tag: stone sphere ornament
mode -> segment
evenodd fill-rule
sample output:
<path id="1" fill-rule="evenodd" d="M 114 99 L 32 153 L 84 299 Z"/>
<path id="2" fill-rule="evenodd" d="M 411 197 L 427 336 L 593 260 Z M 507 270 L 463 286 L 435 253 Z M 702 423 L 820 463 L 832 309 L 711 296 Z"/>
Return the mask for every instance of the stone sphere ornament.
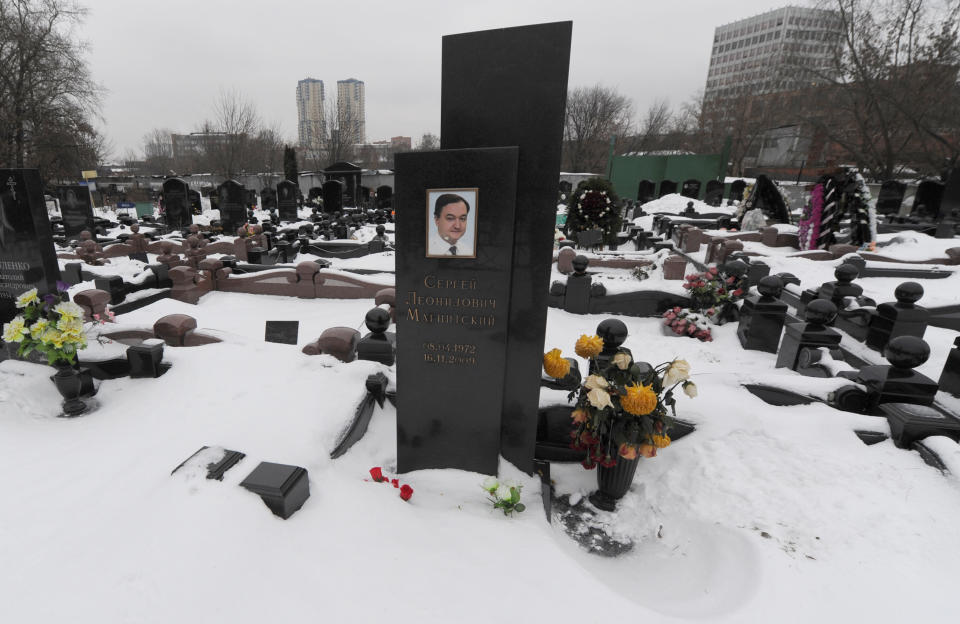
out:
<path id="1" fill-rule="evenodd" d="M 817 299 L 810 302 L 806 308 L 805 320 L 809 323 L 823 325 L 829 324 L 837 316 L 837 307 L 831 301 L 824 299 Z"/>
<path id="2" fill-rule="evenodd" d="M 930 355 L 930 347 L 923 339 L 912 336 L 900 336 L 890 340 L 884 351 L 884 356 L 894 367 L 904 369 L 912 369 L 925 363 Z"/>
<path id="3" fill-rule="evenodd" d="M 596 335 L 600 337 L 604 343 L 604 351 L 612 351 L 620 347 L 624 342 L 628 335 L 628 329 L 624 322 L 618 319 L 606 319 L 599 323 L 596 329 Z"/>
<path id="4" fill-rule="evenodd" d="M 386 332 L 390 324 L 390 317 L 389 312 L 379 307 L 375 307 L 368 311 L 365 317 L 365 325 L 371 332 L 380 334 Z"/>
<path id="5" fill-rule="evenodd" d="M 774 275 L 769 275 L 760 279 L 757 285 L 757 290 L 762 296 L 772 298 L 777 298 L 781 295 L 783 288 L 783 283 L 780 278 Z"/>
<path id="6" fill-rule="evenodd" d="M 898 303 L 906 305 L 913 305 L 923 296 L 924 292 L 923 286 L 916 282 L 909 281 L 901 284 L 895 289 L 894 295 Z"/>
<path id="7" fill-rule="evenodd" d="M 589 263 L 589 261 L 587 257 L 581 254 L 576 256 L 571 263 L 575 273 L 578 275 L 582 275 L 584 274 Z"/>
<path id="8" fill-rule="evenodd" d="M 844 263 L 837 267 L 834 274 L 838 281 L 845 283 L 852 282 L 859 275 L 859 271 L 857 267 L 851 264 Z"/>

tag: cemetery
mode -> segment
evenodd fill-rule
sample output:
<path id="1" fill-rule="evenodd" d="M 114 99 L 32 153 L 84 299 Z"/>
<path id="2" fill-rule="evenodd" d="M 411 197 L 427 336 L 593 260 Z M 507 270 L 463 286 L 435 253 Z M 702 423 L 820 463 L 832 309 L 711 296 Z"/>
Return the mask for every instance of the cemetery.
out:
<path id="1" fill-rule="evenodd" d="M 942 185 L 911 189 L 894 179 L 873 193 L 857 171 L 839 171 L 812 184 L 783 185 L 768 177 L 725 179 L 721 156 L 618 161 L 614 177 L 558 186 L 571 21 L 444 36 L 440 149 L 396 154 L 393 186 L 377 187 L 373 205 L 356 164 L 335 161 L 306 196 L 289 180 L 256 191 L 231 178 L 202 196 L 179 176 L 166 178 L 157 210 L 141 217 L 94 207 L 84 186 L 57 187 L 58 209 L 49 211 L 36 169 L 0 169 L 0 463 L 9 475 L 0 531 L 3 593 L 31 606 L 8 621 L 61 621 L 73 614 L 102 621 L 296 621 L 319 616 L 365 621 L 381 617 L 384 604 L 411 621 L 543 620 L 594 621 L 611 615 L 658 621 L 940 621 L 958 609 L 952 590 L 960 569 L 960 312 L 960 170 Z"/>

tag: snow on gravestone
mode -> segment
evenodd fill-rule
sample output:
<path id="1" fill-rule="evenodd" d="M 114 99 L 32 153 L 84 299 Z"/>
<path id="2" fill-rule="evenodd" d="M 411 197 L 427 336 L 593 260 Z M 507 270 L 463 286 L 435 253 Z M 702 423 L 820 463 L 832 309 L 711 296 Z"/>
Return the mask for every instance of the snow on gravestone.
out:
<path id="1" fill-rule="evenodd" d="M 38 171 L 34 169 L 0 169 L 0 323 L 4 323 L 16 316 L 15 299 L 22 293 L 34 287 L 42 294 L 54 291 L 60 274 Z"/>

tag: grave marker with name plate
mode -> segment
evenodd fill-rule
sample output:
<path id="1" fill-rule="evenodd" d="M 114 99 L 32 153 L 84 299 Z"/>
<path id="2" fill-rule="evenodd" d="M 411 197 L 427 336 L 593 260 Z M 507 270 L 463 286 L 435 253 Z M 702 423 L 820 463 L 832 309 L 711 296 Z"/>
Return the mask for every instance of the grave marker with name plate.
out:
<path id="1" fill-rule="evenodd" d="M 178 178 L 171 178 L 164 181 L 162 187 L 162 194 L 165 222 L 170 228 L 177 229 L 185 227 L 192 224 L 188 184 L 183 180 Z"/>
<path id="2" fill-rule="evenodd" d="M 41 295 L 55 291 L 60 274 L 38 170 L 32 169 L 0 169 L 0 323 L 9 322 L 16 314 L 15 300 L 20 294 L 36 287 Z"/>
<path id="3" fill-rule="evenodd" d="M 237 230 L 247 222 L 247 208 L 246 204 L 247 196 L 246 189 L 239 183 L 233 180 L 227 180 L 218 187 L 218 203 L 224 235 L 237 236 Z"/>
<path id="4" fill-rule="evenodd" d="M 78 238 L 80 233 L 85 230 L 94 233 L 94 216 L 91 204 L 89 191 L 87 186 L 62 186 L 56 187 L 65 234 L 67 240 Z"/>
<path id="5" fill-rule="evenodd" d="M 298 185 L 291 181 L 285 180 L 278 183 L 276 189 L 276 198 L 279 216 L 281 221 L 289 222 L 298 220 Z"/>
<path id="6" fill-rule="evenodd" d="M 397 298 L 397 444 L 399 472 L 431 468 L 456 468 L 490 474 L 497 473 L 500 450 L 501 413 L 504 390 L 515 218 L 518 151 L 517 147 L 404 153 L 395 155 L 397 222 L 396 286 Z M 465 212 L 472 213 L 459 239 L 472 239 L 472 255 L 428 257 L 428 241 L 437 234 L 434 214 L 441 195 L 459 191 L 475 199 Z"/>

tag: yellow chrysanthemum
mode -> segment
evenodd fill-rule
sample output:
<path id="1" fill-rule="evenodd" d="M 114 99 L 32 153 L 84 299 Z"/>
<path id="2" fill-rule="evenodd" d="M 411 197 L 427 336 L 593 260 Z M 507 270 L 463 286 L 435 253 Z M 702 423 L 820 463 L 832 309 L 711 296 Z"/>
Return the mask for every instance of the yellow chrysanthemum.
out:
<path id="1" fill-rule="evenodd" d="M 38 290 L 35 287 L 19 295 L 16 301 L 16 308 L 24 308 L 30 304 L 38 301 Z"/>
<path id="2" fill-rule="evenodd" d="M 62 302 L 53 309 L 59 315 L 61 319 L 83 319 L 83 310 L 80 306 L 73 302 Z"/>
<path id="3" fill-rule="evenodd" d="M 83 330 L 83 320 L 76 318 L 72 318 L 62 317 L 57 324 L 57 329 L 64 333 L 76 336 L 81 334 Z"/>
<path id="4" fill-rule="evenodd" d="M 583 408 L 579 408 L 574 410 L 571 414 L 572 419 L 574 423 L 584 423 L 588 421 L 590 417 L 590 414 L 588 410 Z"/>
<path id="5" fill-rule="evenodd" d="M 655 434 L 651 437 L 653 445 L 657 448 L 664 448 L 670 445 L 671 441 L 670 436 L 663 434 Z"/>
<path id="6" fill-rule="evenodd" d="M 596 357 L 603 350 L 603 341 L 599 336 L 593 335 L 594 336 L 581 335 L 577 341 L 575 347 L 575 351 L 578 356 L 588 358 Z"/>
<path id="7" fill-rule="evenodd" d="M 543 355 L 543 368 L 548 375 L 556 379 L 561 379 L 567 376 L 570 370 L 570 362 L 563 357 L 560 349 L 555 348 Z"/>
<path id="8" fill-rule="evenodd" d="M 20 343 L 28 332 L 25 326 L 25 321 L 23 317 L 17 316 L 9 322 L 3 325 L 3 341 L 11 343 Z"/>
<path id="9" fill-rule="evenodd" d="M 49 325 L 49 321 L 43 318 L 36 320 L 30 328 L 30 335 L 32 339 L 39 340 L 43 333 L 47 329 Z"/>
<path id="10" fill-rule="evenodd" d="M 626 394 L 620 398 L 620 403 L 624 410 L 635 415 L 643 415 L 648 414 L 656 408 L 657 402 L 657 395 L 649 385 L 639 385 L 635 384 L 626 387 Z"/>
<path id="11" fill-rule="evenodd" d="M 46 344 L 51 345 L 57 348 L 62 348 L 64 337 L 60 331 L 52 327 L 46 330 L 41 337 L 41 341 Z"/>

